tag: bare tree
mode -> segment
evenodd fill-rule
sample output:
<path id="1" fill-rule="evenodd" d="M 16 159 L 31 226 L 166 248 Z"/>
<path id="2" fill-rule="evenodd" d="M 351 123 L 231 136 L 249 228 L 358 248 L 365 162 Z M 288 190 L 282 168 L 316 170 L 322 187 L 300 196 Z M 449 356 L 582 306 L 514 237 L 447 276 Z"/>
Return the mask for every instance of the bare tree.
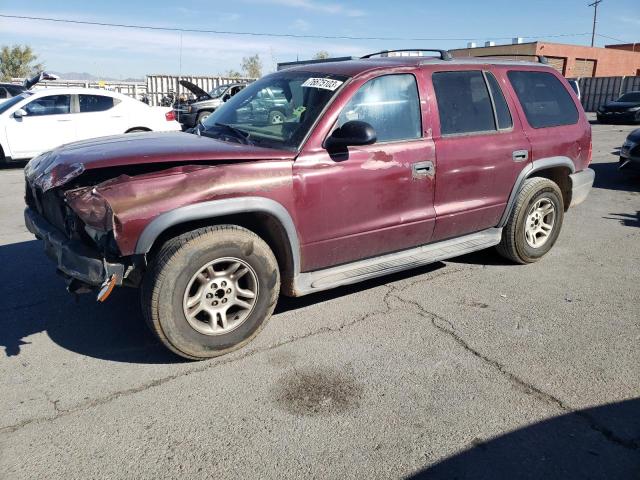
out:
<path id="1" fill-rule="evenodd" d="M 241 67 L 246 76 L 252 78 L 258 78 L 262 76 L 262 62 L 258 54 L 255 55 L 248 57 L 243 58 Z"/>
<path id="2" fill-rule="evenodd" d="M 2 46 L 0 50 L 0 79 L 5 81 L 14 78 L 19 78 L 31 76 L 44 68 L 42 64 L 36 63 L 37 59 L 37 55 L 33 51 L 30 46 L 13 45 L 15 46 Z"/>
<path id="3" fill-rule="evenodd" d="M 329 58 L 330 56 L 329 52 L 325 50 L 320 50 L 322 51 L 318 51 L 314 56 L 313 59 L 317 60 L 321 60 Z"/>
<path id="4" fill-rule="evenodd" d="M 229 69 L 225 74 L 226 77 L 231 78 L 235 78 L 235 79 L 243 77 L 241 76 L 243 75 L 239 72 L 233 69 Z"/>

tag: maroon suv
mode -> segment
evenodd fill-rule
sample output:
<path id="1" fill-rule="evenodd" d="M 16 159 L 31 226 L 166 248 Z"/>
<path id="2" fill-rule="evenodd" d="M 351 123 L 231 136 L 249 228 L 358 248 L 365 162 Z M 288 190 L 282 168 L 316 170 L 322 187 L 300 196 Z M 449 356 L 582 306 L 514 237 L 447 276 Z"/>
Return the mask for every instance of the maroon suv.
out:
<path id="1" fill-rule="evenodd" d="M 537 261 L 550 250 L 559 235 L 565 211 L 585 199 L 595 178 L 590 168 L 591 128 L 578 101 L 565 79 L 545 64 L 506 60 L 452 59 L 445 51 L 436 51 L 437 57 L 383 57 L 301 66 L 269 75 L 241 90 L 192 133 L 146 133 L 98 139 L 66 145 L 33 159 L 26 168 L 26 226 L 39 238 L 73 292 L 96 290 L 102 302 L 116 285 L 140 287 L 143 311 L 150 327 L 166 346 L 183 357 L 198 359 L 224 354 L 249 342 L 262 328 L 274 309 L 279 294 L 300 296 L 495 246 L 503 256 L 521 264 Z M 287 98 L 289 114 L 279 123 L 268 122 L 256 104 L 275 91 Z"/>

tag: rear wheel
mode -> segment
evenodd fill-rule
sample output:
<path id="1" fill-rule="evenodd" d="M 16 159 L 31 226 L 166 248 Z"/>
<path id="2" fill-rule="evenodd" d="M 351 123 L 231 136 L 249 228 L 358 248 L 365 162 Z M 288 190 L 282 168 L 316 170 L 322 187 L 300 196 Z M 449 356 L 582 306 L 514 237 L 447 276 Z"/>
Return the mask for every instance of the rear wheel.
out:
<path id="1" fill-rule="evenodd" d="M 552 247 L 558 238 L 563 221 L 564 205 L 561 192 L 556 183 L 545 178 L 536 177 L 526 180 L 519 193 L 509 218 L 503 230 L 501 243 L 497 247 L 498 252 L 506 258 L 521 264 L 532 263 L 543 257 Z"/>
<path id="2" fill-rule="evenodd" d="M 271 315 L 278 297 L 280 281 L 277 262 L 271 250 L 263 240 L 252 232 L 237 226 L 225 225 L 203 228 L 186 233 L 167 242 L 158 253 L 145 276 L 142 292 L 142 304 L 147 323 L 162 343 L 177 354 L 190 359 L 201 359 L 218 356 L 232 351 L 246 344 L 257 335 Z"/>

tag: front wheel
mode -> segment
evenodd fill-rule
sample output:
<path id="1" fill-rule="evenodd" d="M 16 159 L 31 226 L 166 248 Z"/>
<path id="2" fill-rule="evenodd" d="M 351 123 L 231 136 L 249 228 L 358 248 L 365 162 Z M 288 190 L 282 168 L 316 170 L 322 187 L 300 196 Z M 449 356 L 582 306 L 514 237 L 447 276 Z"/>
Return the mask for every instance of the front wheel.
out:
<path id="1" fill-rule="evenodd" d="M 269 113 L 269 115 L 268 120 L 270 125 L 275 125 L 284 123 L 285 119 L 285 114 L 278 110 L 274 110 Z"/>
<path id="2" fill-rule="evenodd" d="M 202 124 L 211 114 L 211 112 L 206 111 L 198 114 L 196 122 L 196 127 L 197 125 L 198 124 Z"/>
<path id="3" fill-rule="evenodd" d="M 152 262 L 144 280 L 142 292 L 142 306 L 148 325 L 164 345 L 177 354 L 189 359 L 202 359 L 223 355 L 243 346 L 257 335 L 273 312 L 279 293 L 280 280 L 277 262 L 271 250 L 265 242 L 253 232 L 237 226 L 223 225 L 203 228 L 186 233 L 165 243 Z"/>
<path id="4" fill-rule="evenodd" d="M 563 221 L 564 207 L 562 194 L 557 184 L 549 179 L 539 177 L 535 177 L 525 181 L 523 186 L 519 193 L 506 225 L 503 230 L 501 242 L 497 247 L 498 252 L 504 257 L 517 263 L 523 264 L 536 262 L 546 254 L 555 243 L 559 235 Z"/>

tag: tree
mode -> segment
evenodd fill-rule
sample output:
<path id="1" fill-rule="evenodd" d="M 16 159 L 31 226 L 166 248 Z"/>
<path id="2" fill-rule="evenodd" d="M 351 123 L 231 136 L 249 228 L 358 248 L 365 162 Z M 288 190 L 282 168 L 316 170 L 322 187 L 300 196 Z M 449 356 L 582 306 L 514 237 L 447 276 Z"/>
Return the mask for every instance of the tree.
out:
<path id="1" fill-rule="evenodd" d="M 13 45 L 15 46 L 2 46 L 0 50 L 0 80 L 7 81 L 16 78 L 22 78 L 31 76 L 44 68 L 42 64 L 36 62 L 38 57 L 29 46 Z"/>
<path id="2" fill-rule="evenodd" d="M 262 76 L 262 63 L 258 53 L 253 56 L 243 58 L 241 67 L 246 76 L 250 78 L 258 78 Z"/>
<path id="3" fill-rule="evenodd" d="M 329 52 L 325 50 L 320 50 L 322 51 L 318 51 L 314 56 L 313 59 L 317 60 L 321 60 L 328 59 L 330 56 Z"/>
<path id="4" fill-rule="evenodd" d="M 241 78 L 242 74 L 239 72 L 233 69 L 229 69 L 225 74 L 226 77 L 231 78 Z"/>

